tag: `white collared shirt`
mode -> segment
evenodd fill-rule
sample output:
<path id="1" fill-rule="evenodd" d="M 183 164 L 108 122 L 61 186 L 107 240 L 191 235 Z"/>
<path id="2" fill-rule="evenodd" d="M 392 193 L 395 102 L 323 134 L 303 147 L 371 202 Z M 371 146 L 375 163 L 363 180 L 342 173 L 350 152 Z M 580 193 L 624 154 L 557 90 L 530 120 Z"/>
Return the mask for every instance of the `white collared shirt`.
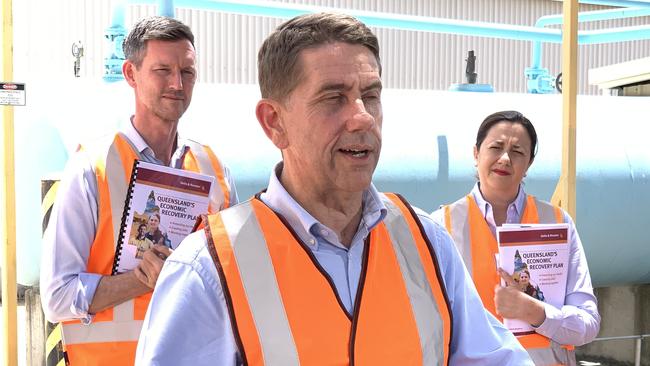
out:
<path id="1" fill-rule="evenodd" d="M 562 210 L 565 222 L 569 224 L 569 240 L 570 244 L 569 263 L 569 268 L 564 306 L 558 309 L 549 304 L 545 304 L 546 320 L 535 331 L 559 343 L 578 346 L 592 341 L 598 334 L 601 319 L 597 307 L 597 300 L 594 294 L 587 262 L 582 244 L 573 220 L 566 211 Z M 496 226 L 491 205 L 483 198 L 478 182 L 470 193 L 473 197 L 493 234 L 495 234 Z M 526 203 L 526 193 L 520 184 L 518 195 L 508 207 L 506 223 L 520 223 Z M 444 209 L 440 208 L 431 214 L 434 221 L 443 226 L 445 225 Z"/>
<path id="2" fill-rule="evenodd" d="M 85 323 L 91 322 L 92 316 L 88 310 L 102 275 L 86 272 L 90 249 L 95 237 L 98 219 L 98 193 L 97 182 L 92 158 L 86 152 L 80 151 L 71 156 L 67 164 L 57 192 L 57 195 L 43 240 L 40 276 L 40 289 L 43 307 L 47 319 L 52 322 L 74 319 L 79 319 Z M 129 120 L 120 128 L 120 132 L 128 139 L 138 151 L 143 161 L 162 165 L 162 161 L 156 158 L 154 151 L 150 148 Z M 188 147 L 181 138 L 177 138 L 177 148 L 172 155 L 169 167 L 181 168 Z M 224 171 L 231 188 L 231 204 L 236 204 L 238 199 L 233 178 L 229 172 L 228 168 L 224 166 Z"/>

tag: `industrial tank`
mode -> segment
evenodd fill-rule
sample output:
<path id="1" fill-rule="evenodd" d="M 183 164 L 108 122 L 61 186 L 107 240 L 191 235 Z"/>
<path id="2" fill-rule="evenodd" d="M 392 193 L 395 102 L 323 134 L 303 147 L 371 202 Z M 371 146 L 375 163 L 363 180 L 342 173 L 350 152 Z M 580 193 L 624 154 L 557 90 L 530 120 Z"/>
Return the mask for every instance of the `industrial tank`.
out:
<path id="1" fill-rule="evenodd" d="M 400 192 L 413 204 L 429 212 L 466 194 L 476 182 L 472 151 L 477 128 L 485 116 L 498 110 L 515 109 L 524 113 L 535 125 L 539 138 L 539 152 L 525 180 L 526 191 L 546 200 L 550 199 L 559 177 L 561 164 L 561 95 L 485 93 L 461 93 L 413 90 L 384 90 L 383 95 L 384 116 L 382 153 L 375 177 L 375 184 L 380 190 Z M 643 211 L 650 203 L 650 152 L 646 140 L 650 130 L 647 125 L 650 106 L 647 98 L 578 96 L 577 151 L 577 225 L 586 253 L 595 286 L 650 283 L 650 243 L 646 231 L 650 226 L 650 216 Z M 61 167 L 66 156 L 79 142 L 106 133 L 127 119 L 133 108 L 132 90 L 123 82 L 108 84 L 76 81 L 62 86 L 66 97 L 47 102 L 52 90 L 31 88 L 28 106 L 16 112 L 17 166 L 30 167 L 29 174 L 17 172 L 17 186 L 32 187 L 17 192 L 18 220 L 18 281 L 29 286 L 38 282 L 41 237 L 33 227 L 34 215 L 39 209 L 33 197 L 40 197 L 39 175 Z M 234 174 L 240 199 L 246 198 L 266 187 L 271 169 L 280 159 L 280 154 L 266 137 L 256 121 L 254 111 L 260 90 L 254 85 L 230 85 L 196 84 L 192 105 L 182 119 L 179 129 L 181 135 L 210 144 Z M 46 136 L 38 148 L 30 144 L 37 124 Z"/>
<path id="2" fill-rule="evenodd" d="M 382 153 L 374 180 L 379 190 L 400 192 L 413 204 L 429 212 L 468 193 L 476 181 L 472 150 L 479 124 L 487 115 L 500 110 L 515 109 L 525 114 L 536 125 L 539 141 L 538 154 L 525 180 L 525 190 L 548 201 L 555 189 L 561 171 L 562 133 L 562 95 L 507 94 L 503 93 L 472 93 L 412 90 L 385 90 L 382 95 L 384 113 Z M 644 210 L 650 203 L 650 149 L 647 141 L 650 134 L 650 100 L 640 97 L 578 96 L 577 117 L 577 207 L 576 222 L 586 253 L 595 286 L 650 283 L 650 236 L 645 232 L 650 226 L 650 217 Z M 201 85 L 190 109 L 180 130 L 192 136 L 200 136 L 214 147 L 231 168 L 236 178 L 240 198 L 248 197 L 266 186 L 271 169 L 281 156 L 263 133 L 255 118 L 254 107 L 259 97 L 257 86 Z"/>

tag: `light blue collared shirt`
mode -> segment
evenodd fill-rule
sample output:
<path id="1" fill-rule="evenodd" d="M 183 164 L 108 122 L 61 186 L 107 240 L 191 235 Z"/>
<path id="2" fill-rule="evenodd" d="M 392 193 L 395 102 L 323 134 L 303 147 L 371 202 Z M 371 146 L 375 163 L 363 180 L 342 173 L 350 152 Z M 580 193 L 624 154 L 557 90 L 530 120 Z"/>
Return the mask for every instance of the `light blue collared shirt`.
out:
<path id="1" fill-rule="evenodd" d="M 57 192 L 57 196 L 43 240 L 40 280 L 40 289 L 44 312 L 48 320 L 52 322 L 74 319 L 79 319 L 86 324 L 92 322 L 92 316 L 88 310 L 102 275 L 86 272 L 90 249 L 95 237 L 98 223 L 98 191 L 93 159 L 84 151 L 73 154 L 66 166 Z M 129 121 L 124 123 L 120 131 L 133 145 L 141 155 L 141 160 L 159 165 L 163 164 Z M 177 148 L 172 155 L 169 167 L 178 168 L 182 167 L 184 157 L 189 148 L 185 140 L 177 138 Z M 238 201 L 234 180 L 227 167 L 224 166 L 225 175 L 229 182 L 231 190 L 230 200 L 234 206 Z"/>
<path id="2" fill-rule="evenodd" d="M 565 305 L 559 309 L 549 304 L 545 304 L 546 320 L 536 329 L 537 333 L 541 334 L 559 343 L 578 346 L 591 342 L 598 334 L 601 319 L 597 308 L 597 301 L 594 295 L 586 259 L 581 241 L 573 221 L 566 211 L 562 210 L 565 222 L 569 224 L 569 238 L 570 248 Z M 485 200 L 481 193 L 479 183 L 473 187 L 471 193 L 493 234 L 496 232 L 496 225 L 491 204 Z M 508 205 L 506 223 L 520 223 L 526 204 L 526 194 L 521 184 L 518 193 L 514 201 Z M 444 226 L 444 209 L 439 209 L 431 214 L 434 221 Z"/>
<path id="3" fill-rule="evenodd" d="M 234 338 L 223 290 L 215 266 L 207 249 L 205 233 L 201 231 L 190 235 L 166 261 L 157 283 L 143 327 L 138 346 L 136 364 L 147 365 L 238 365 L 242 363 Z M 427 214 L 415 209 L 438 258 L 440 269 L 449 299 L 453 316 L 450 365 L 533 365 L 527 355 L 509 331 L 484 310 L 476 291 L 449 236 L 443 228 L 433 222 Z M 338 294 L 348 311 L 352 312 L 361 271 L 364 240 L 372 229 L 385 217 L 386 209 L 381 200 L 381 195 L 372 185 L 363 194 L 362 220 L 349 248 L 342 245 L 333 231 L 320 223 L 297 203 L 286 191 L 274 172 L 271 176 L 267 191 L 260 196 L 261 200 L 284 219 L 302 241 L 309 247 L 320 264 L 333 280 Z M 319 311 L 313 308 L 315 317 Z"/>
<path id="4" fill-rule="evenodd" d="M 480 191 L 480 186 L 478 182 L 472 190 L 471 194 L 479 207 L 493 235 L 496 235 L 496 223 L 494 217 L 492 206 L 489 202 L 484 199 Z M 507 208 L 507 215 L 505 223 L 512 224 L 519 223 L 525 207 L 526 199 L 526 195 L 521 187 L 519 187 L 517 195 L 515 199 Z"/>

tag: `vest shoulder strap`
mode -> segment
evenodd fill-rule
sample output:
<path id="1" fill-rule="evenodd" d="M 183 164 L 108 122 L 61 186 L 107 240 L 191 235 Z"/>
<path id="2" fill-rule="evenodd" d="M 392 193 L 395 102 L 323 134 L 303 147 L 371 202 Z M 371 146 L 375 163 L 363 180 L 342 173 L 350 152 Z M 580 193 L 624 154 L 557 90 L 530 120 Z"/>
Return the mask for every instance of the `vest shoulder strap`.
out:
<path id="1" fill-rule="evenodd" d="M 208 222 L 205 228 L 208 249 L 220 278 L 230 317 L 236 342 L 243 358 L 250 364 L 260 364 L 260 359 L 268 364 L 299 365 L 297 350 L 283 304 L 278 283 L 264 233 L 260 221 L 256 215 L 256 208 L 266 214 L 272 213 L 257 199 L 252 199 L 207 217 Z"/>
<path id="2" fill-rule="evenodd" d="M 460 239 L 466 234 L 468 233 L 467 217 L 469 210 L 469 203 L 468 199 L 473 199 L 469 194 L 448 205 L 444 206 L 445 214 L 445 226 L 454 240 Z"/>
<path id="3" fill-rule="evenodd" d="M 451 204 L 445 206 L 445 225 L 469 272 L 472 273 L 472 262 L 471 251 L 470 234 L 469 207 L 473 198 L 471 194 L 463 197 Z"/>
<path id="4" fill-rule="evenodd" d="M 193 140 L 186 140 L 191 152 L 195 158 L 200 173 L 215 177 L 217 185 L 215 188 L 215 193 L 211 203 L 211 212 L 215 212 L 219 210 L 230 206 L 230 195 L 231 187 L 223 165 L 209 146 L 197 142 Z"/>
<path id="5" fill-rule="evenodd" d="M 564 223 L 564 217 L 562 209 L 548 202 L 541 200 L 537 199 L 536 197 L 532 196 L 536 206 L 540 223 Z"/>
<path id="6" fill-rule="evenodd" d="M 423 364 L 447 364 L 451 337 L 453 317 L 450 304 L 435 251 L 427 236 L 420 220 L 410 204 L 402 197 L 396 194 L 383 193 L 382 200 L 388 211 L 384 223 L 390 234 L 392 245 L 400 266 L 405 285 L 412 307 L 414 316 L 419 333 L 423 338 L 443 340 L 432 347 L 422 347 Z M 426 288 L 426 296 L 422 296 L 422 287 Z M 440 332 L 432 336 L 431 331 Z"/>

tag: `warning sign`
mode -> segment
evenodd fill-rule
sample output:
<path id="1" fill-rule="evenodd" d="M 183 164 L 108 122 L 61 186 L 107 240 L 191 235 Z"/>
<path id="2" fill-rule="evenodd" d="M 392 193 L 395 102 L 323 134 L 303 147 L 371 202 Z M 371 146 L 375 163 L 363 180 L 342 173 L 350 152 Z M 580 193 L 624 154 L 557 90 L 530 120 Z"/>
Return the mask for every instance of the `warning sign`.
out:
<path id="1" fill-rule="evenodd" d="M 26 103 L 26 98 L 25 83 L 0 82 L 0 105 L 24 106 Z"/>

